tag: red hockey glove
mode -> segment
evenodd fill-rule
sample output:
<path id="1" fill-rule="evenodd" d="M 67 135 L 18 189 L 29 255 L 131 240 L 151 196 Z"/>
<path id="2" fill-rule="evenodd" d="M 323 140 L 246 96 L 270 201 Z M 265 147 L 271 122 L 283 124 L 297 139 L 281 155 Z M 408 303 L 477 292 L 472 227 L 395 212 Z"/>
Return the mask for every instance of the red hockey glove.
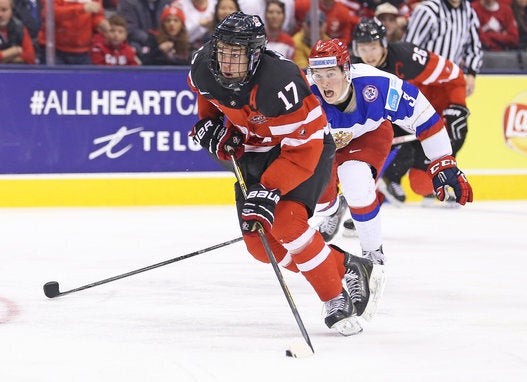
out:
<path id="1" fill-rule="evenodd" d="M 238 159 L 244 154 L 243 138 L 242 134 L 234 127 L 228 128 L 223 125 L 223 118 L 219 118 L 213 119 L 209 118 L 205 118 L 196 123 L 189 135 L 198 144 L 209 151 L 212 154 L 217 156 L 221 160 L 230 161 L 229 147 L 233 149 L 236 158 Z"/>
<path id="2" fill-rule="evenodd" d="M 446 193 L 445 186 L 449 186 L 453 188 L 456 198 L 457 203 L 464 205 L 468 202 L 472 202 L 473 198 L 473 192 L 471 187 L 466 178 L 464 173 L 457 168 L 457 164 L 453 156 L 447 155 L 432 162 L 429 166 L 427 172 L 432 179 L 433 185 L 437 198 L 441 201 L 445 200 Z"/>
<path id="3" fill-rule="evenodd" d="M 257 184 L 252 186 L 248 189 L 247 196 L 242 208 L 241 216 L 242 222 L 241 226 L 242 232 L 247 233 L 254 231 L 258 229 L 257 223 L 259 223 L 263 226 L 265 230 L 269 231 L 273 225 L 274 219 L 274 210 L 281 197 L 281 192 L 277 189 L 270 190 L 259 184 Z"/>

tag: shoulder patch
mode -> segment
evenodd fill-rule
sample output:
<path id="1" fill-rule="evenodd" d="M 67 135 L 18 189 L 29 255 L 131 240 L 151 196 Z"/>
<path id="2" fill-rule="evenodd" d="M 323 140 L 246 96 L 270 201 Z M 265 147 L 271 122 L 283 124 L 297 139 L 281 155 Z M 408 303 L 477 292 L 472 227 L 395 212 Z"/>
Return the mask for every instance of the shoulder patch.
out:
<path id="1" fill-rule="evenodd" d="M 396 78 L 390 78 L 390 85 L 388 89 L 388 93 L 387 94 L 385 107 L 386 109 L 394 112 L 398 110 L 402 95 L 403 91 L 402 90 L 402 81 Z"/>
<path id="2" fill-rule="evenodd" d="M 386 107 L 387 109 L 392 111 L 396 111 L 398 107 L 400 99 L 400 95 L 399 94 L 394 88 L 390 88 L 387 97 L 386 103 Z"/>
<path id="3" fill-rule="evenodd" d="M 378 98 L 379 92 L 376 86 L 371 84 L 370 84 L 368 85 L 367 85 L 363 88 L 362 93 L 364 100 L 368 102 L 373 102 Z"/>

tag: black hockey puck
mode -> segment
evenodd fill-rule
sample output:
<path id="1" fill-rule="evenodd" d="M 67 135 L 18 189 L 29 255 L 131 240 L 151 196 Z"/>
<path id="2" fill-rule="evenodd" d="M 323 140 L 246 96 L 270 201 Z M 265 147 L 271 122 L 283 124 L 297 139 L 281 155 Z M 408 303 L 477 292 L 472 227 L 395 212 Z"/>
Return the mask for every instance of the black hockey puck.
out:
<path id="1" fill-rule="evenodd" d="M 291 350 L 289 349 L 288 348 L 285 352 L 286 357 L 293 357 L 293 354 Z"/>
<path id="2" fill-rule="evenodd" d="M 48 298 L 53 298 L 59 295 L 60 294 L 59 289 L 59 283 L 55 281 L 51 281 L 46 283 L 43 287 L 44 293 Z"/>

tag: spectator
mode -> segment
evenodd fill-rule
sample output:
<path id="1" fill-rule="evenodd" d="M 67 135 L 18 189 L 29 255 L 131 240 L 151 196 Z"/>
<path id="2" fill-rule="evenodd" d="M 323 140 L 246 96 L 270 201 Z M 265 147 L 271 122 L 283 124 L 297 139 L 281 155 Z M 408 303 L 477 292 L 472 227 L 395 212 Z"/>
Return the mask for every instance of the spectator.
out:
<path id="1" fill-rule="evenodd" d="M 161 14 L 166 7 L 170 6 L 173 0 L 119 0 L 117 7 L 117 13 L 125 18 L 127 23 L 128 37 L 128 42 L 138 53 L 142 47 L 146 45 L 148 37 L 148 31 L 157 29 Z"/>
<path id="2" fill-rule="evenodd" d="M 91 65 L 90 51 L 95 30 L 106 35 L 109 30 L 109 24 L 103 13 L 103 9 L 101 0 L 91 1 L 85 2 L 81 0 L 54 0 L 55 22 L 55 64 L 86 65 Z M 46 43 L 46 19 L 45 0 L 42 5 L 44 7 L 42 28 L 39 33 L 38 42 L 41 46 L 40 51 L 45 52 L 44 47 Z M 43 54 L 40 62 L 45 62 L 45 58 Z"/>
<path id="3" fill-rule="evenodd" d="M 467 89 L 467 98 L 475 91 L 475 78 L 481 67 L 483 54 L 478 32 L 479 22 L 477 15 L 467 0 L 425 0 L 416 7 L 410 17 L 407 31 L 404 40 L 415 44 L 426 50 L 431 51 L 452 61 L 464 69 Z"/>
<path id="4" fill-rule="evenodd" d="M 407 23 L 405 17 L 399 17 L 399 12 L 397 8 L 390 3 L 386 2 L 379 5 L 375 10 L 375 17 L 377 17 L 386 28 L 386 38 L 388 42 L 396 42 L 402 40 L 404 33 L 404 28 Z"/>
<path id="5" fill-rule="evenodd" d="M 335 0 L 319 0 L 320 8 L 326 15 L 326 32 L 332 39 L 337 38 L 349 48 L 351 47 L 351 38 L 356 26 L 360 22 L 360 17 L 355 12 L 351 11 L 343 4 Z"/>
<path id="6" fill-rule="evenodd" d="M 382 4 L 387 3 L 392 5 L 398 10 L 398 14 L 406 18 L 410 15 L 411 11 L 410 6 L 410 2 L 415 0 L 365 0 L 361 3 L 363 4 L 362 13 L 363 18 L 364 16 L 370 14 L 369 18 L 374 17 L 377 7 Z"/>
<path id="7" fill-rule="evenodd" d="M 161 15 L 159 27 L 157 31 L 152 31 L 149 35 L 146 46 L 142 50 L 141 59 L 144 65 L 190 65 L 190 46 L 187 32 L 185 26 L 185 16 L 181 8 L 174 6 L 165 9 Z"/>
<path id="8" fill-rule="evenodd" d="M 268 0 L 267 3 L 265 15 L 265 25 L 268 41 L 267 48 L 276 51 L 288 59 L 293 61 L 295 52 L 295 44 L 291 36 L 282 30 L 285 19 L 285 6 L 283 2 L 279 0 Z"/>
<path id="9" fill-rule="evenodd" d="M 357 0 L 337 0 L 347 7 L 352 14 L 361 17 L 365 17 L 371 15 L 373 18 L 373 11 L 368 10 L 368 4 L 369 0 L 363 0 L 365 1 Z M 381 3 L 383 0 L 373 0 L 376 2 L 373 6 L 372 10 L 374 10 L 376 5 Z"/>
<path id="10" fill-rule="evenodd" d="M 127 43 L 127 35 L 126 20 L 121 16 L 114 14 L 108 19 L 110 27 L 107 37 L 101 34 L 97 34 L 94 38 L 94 43 L 91 52 L 91 59 L 93 64 L 107 66 L 137 66 L 139 63 L 135 50 Z"/>
<path id="11" fill-rule="evenodd" d="M 319 0 L 319 9 L 325 13 L 326 19 L 326 32 L 328 36 L 341 40 L 346 46 L 350 46 L 352 33 L 360 19 L 355 15 L 343 4 L 334 0 Z M 297 10 L 298 14 L 304 14 L 304 18 L 306 17 L 307 11 L 310 7 L 310 0 L 304 0 L 299 2 L 298 8 Z"/>
<path id="12" fill-rule="evenodd" d="M 35 51 L 37 51 L 38 47 L 37 39 L 39 31 L 41 27 L 42 21 L 41 17 L 42 9 L 42 0 L 14 0 L 14 11 L 13 9 L 14 16 L 20 20 L 28 30 L 29 33 L 32 40 Z"/>
<path id="13" fill-rule="evenodd" d="M 17 18 L 13 16 L 13 4 L 12 0 L 0 0 L 0 63 L 16 63 L 35 64 L 35 53 L 28 30 Z"/>
<path id="14" fill-rule="evenodd" d="M 518 29 L 515 17 L 509 4 L 495 0 L 475 0 L 472 5 L 479 19 L 480 25 L 479 32 L 479 36 L 484 50 L 493 51 L 500 51 L 518 48 Z"/>
<path id="15" fill-rule="evenodd" d="M 311 19 L 308 13 L 302 24 L 302 29 L 293 35 L 293 39 L 295 46 L 294 62 L 301 68 L 308 68 L 309 59 L 309 55 L 314 44 L 311 40 Z M 331 38 L 325 33 L 326 27 L 326 16 L 321 10 L 317 10 L 319 22 L 320 40 L 328 40 Z"/>
<path id="16" fill-rule="evenodd" d="M 240 11 L 240 7 L 238 1 L 239 0 L 218 0 L 215 7 L 213 19 L 211 27 L 209 31 L 203 36 L 202 41 L 203 44 L 210 40 L 215 29 L 227 16 L 237 11 Z"/>
<path id="17" fill-rule="evenodd" d="M 512 0 L 511 7 L 515 16 L 518 28 L 519 36 L 519 49 L 527 49 L 527 0 Z"/>
<path id="18" fill-rule="evenodd" d="M 257 15 L 263 20 L 265 20 L 265 16 L 267 5 L 267 0 L 239 0 L 240 7 L 243 12 L 247 14 L 253 15 Z M 280 0 L 284 3 L 285 9 L 285 19 L 282 28 L 282 30 L 290 35 L 294 34 L 295 26 L 295 0 Z"/>
<path id="19" fill-rule="evenodd" d="M 185 15 L 186 22 L 185 26 L 188 34 L 188 39 L 190 43 L 191 51 L 201 48 L 204 37 L 210 32 L 212 26 L 214 13 L 217 0 L 177 0 L 181 5 L 183 12 Z"/>

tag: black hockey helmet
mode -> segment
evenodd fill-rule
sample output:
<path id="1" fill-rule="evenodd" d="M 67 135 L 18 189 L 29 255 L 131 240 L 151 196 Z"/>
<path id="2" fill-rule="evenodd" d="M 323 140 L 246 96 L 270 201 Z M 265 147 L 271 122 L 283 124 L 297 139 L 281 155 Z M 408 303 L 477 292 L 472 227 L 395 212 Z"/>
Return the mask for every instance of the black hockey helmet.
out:
<path id="1" fill-rule="evenodd" d="M 215 78 L 218 83 L 225 88 L 233 90 L 237 90 L 251 80 L 255 73 L 266 47 L 267 41 L 265 29 L 263 22 L 258 15 L 248 15 L 242 12 L 234 12 L 225 18 L 216 28 L 211 40 L 211 54 L 209 67 Z M 246 47 L 246 53 L 248 61 L 247 75 L 243 78 L 230 79 L 226 78 L 221 74 L 220 67 L 218 60 L 218 42 L 230 45 L 234 45 Z"/>
<path id="2" fill-rule="evenodd" d="M 353 42 L 352 40 L 353 53 L 355 56 L 359 56 L 357 52 L 357 44 L 362 43 L 367 43 L 375 41 L 380 41 L 382 46 L 385 47 L 387 46 L 386 33 L 386 28 L 379 19 L 375 18 L 362 18 L 357 26 L 353 34 Z"/>

